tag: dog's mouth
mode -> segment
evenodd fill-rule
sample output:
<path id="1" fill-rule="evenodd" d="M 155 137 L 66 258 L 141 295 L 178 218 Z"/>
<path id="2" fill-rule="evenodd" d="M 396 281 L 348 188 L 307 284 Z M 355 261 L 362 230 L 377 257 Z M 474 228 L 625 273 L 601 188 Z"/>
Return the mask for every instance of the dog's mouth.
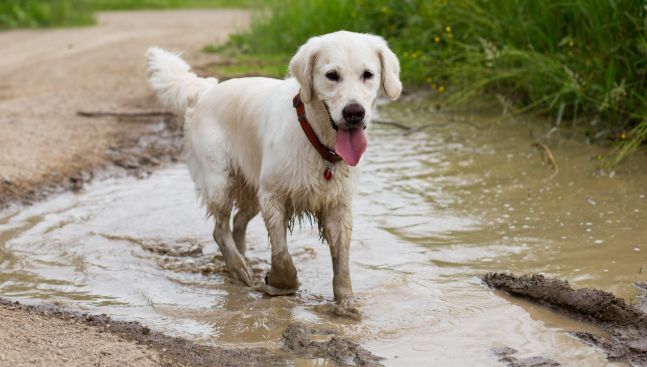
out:
<path id="1" fill-rule="evenodd" d="M 367 148 L 367 140 L 365 132 L 366 125 L 362 125 L 361 127 L 349 128 L 340 127 L 333 119 L 326 103 L 324 103 L 332 128 L 336 131 L 335 151 L 349 166 L 356 166 Z"/>

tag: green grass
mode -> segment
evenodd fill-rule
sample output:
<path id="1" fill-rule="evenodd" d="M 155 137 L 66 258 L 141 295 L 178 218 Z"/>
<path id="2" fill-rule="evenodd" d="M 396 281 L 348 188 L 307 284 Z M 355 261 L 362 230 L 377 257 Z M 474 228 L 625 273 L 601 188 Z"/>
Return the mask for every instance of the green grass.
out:
<path id="1" fill-rule="evenodd" d="M 273 53 L 248 55 L 226 44 L 212 45 L 205 46 L 203 51 L 209 53 L 217 53 L 223 57 L 221 61 L 202 67 L 199 71 L 206 75 L 217 75 L 220 80 L 224 80 L 232 78 L 251 76 L 264 76 L 278 78 L 282 78 L 286 77 L 288 73 L 287 68 L 291 55 L 283 53 Z"/>
<path id="2" fill-rule="evenodd" d="M 80 26 L 94 24 L 94 12 L 102 10 L 162 9 L 171 8 L 199 8 L 222 7 L 246 7 L 254 0 L 0 0 L 0 29 L 56 27 L 67 26 Z"/>
<path id="3" fill-rule="evenodd" d="M 258 12 L 250 32 L 233 36 L 227 48 L 249 57 L 256 55 L 290 55 L 311 36 L 342 29 L 379 34 L 385 37 L 400 57 L 403 80 L 408 87 L 421 86 L 431 88 L 448 102 L 458 103 L 472 100 L 478 96 L 491 95 L 520 111 L 540 113 L 553 117 L 556 125 L 569 125 L 585 129 L 592 140 L 609 141 L 618 145 L 618 158 L 622 158 L 645 142 L 647 137 L 647 6 L 644 0 L 394 0 L 355 1 L 347 0 L 325 1 L 272 0 L 267 3 L 268 9 Z"/>

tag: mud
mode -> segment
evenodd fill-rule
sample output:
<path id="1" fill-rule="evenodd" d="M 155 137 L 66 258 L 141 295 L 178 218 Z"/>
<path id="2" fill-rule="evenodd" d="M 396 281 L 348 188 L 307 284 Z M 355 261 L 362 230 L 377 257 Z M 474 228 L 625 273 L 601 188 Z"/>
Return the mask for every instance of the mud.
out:
<path id="1" fill-rule="evenodd" d="M 492 351 L 495 355 L 499 357 L 499 361 L 505 363 L 509 367 L 551 367 L 562 366 L 559 363 L 547 358 L 534 356 L 535 357 L 521 358 L 521 359 L 514 356 L 518 351 L 512 348 L 508 347 L 501 347 L 495 348 Z"/>
<path id="2" fill-rule="evenodd" d="M 195 239 L 190 238 L 178 240 L 174 243 L 169 243 L 161 239 L 143 239 L 130 236 L 112 235 L 111 234 L 95 233 L 111 240 L 123 240 L 135 243 L 141 246 L 145 250 L 160 255 L 178 257 L 182 256 L 197 257 L 203 255 L 203 244 Z"/>
<path id="3" fill-rule="evenodd" d="M 647 366 L 647 314 L 634 305 L 629 305 L 623 300 L 610 293 L 596 289 L 584 288 L 575 290 L 565 281 L 547 278 L 542 275 L 531 275 L 517 276 L 499 273 L 489 273 L 481 277 L 487 285 L 493 288 L 503 290 L 513 295 L 527 298 L 540 303 L 574 318 L 594 324 L 611 335 L 610 340 L 603 336 L 581 331 L 571 333 L 576 337 L 585 342 L 599 347 L 605 351 L 609 360 L 622 360 L 638 366 Z"/>
<path id="4" fill-rule="evenodd" d="M 50 320 L 64 320 L 71 323 L 81 325 L 86 331 L 90 328 L 100 333 L 108 333 L 118 337 L 127 342 L 134 342 L 149 351 L 150 357 L 147 363 L 152 365 L 171 366 L 279 366 L 289 365 L 296 357 L 312 359 L 316 358 L 328 360 L 335 366 L 383 366 L 378 362 L 381 358 L 374 355 L 357 344 L 344 338 L 336 336 L 334 331 L 307 329 L 298 325 L 290 325 L 283 334 L 284 354 L 267 348 L 223 348 L 216 346 L 201 344 L 184 338 L 169 336 L 144 326 L 137 322 L 113 320 L 105 314 L 97 315 L 68 311 L 54 305 L 26 305 L 0 298 L 0 307 L 7 310 L 24 312 L 34 315 L 38 315 Z M 330 340 L 324 342 L 312 341 L 311 337 L 315 334 L 329 336 Z M 65 343 L 65 340 L 55 340 L 56 344 Z M 111 354 L 119 354 L 117 349 Z M 103 360 L 102 365 L 110 364 Z M 140 360 L 138 365 L 145 365 Z M 129 361 L 120 360 L 122 364 Z M 89 335 L 89 331 L 83 334 Z"/>
<path id="5" fill-rule="evenodd" d="M 319 330 L 303 327 L 305 326 L 293 324 L 288 327 L 282 335 L 283 341 L 283 350 L 307 358 L 320 358 L 329 359 L 339 366 L 383 366 L 380 362 L 381 358 L 375 355 L 353 342 L 346 339 L 335 336 L 333 332 L 329 330 Z M 326 335 L 331 336 L 329 340 L 325 341 L 313 341 L 311 337 Z"/>
<path id="6" fill-rule="evenodd" d="M 102 332 L 109 332 L 127 341 L 133 341 L 151 348 L 159 353 L 159 365 L 166 366 L 178 366 L 182 365 L 193 366 L 238 366 L 242 365 L 255 366 L 270 366 L 284 364 L 284 359 L 264 348 L 223 349 L 218 347 L 203 345 L 178 337 L 173 337 L 154 331 L 136 322 L 121 321 L 113 320 L 105 315 L 92 315 L 67 311 L 51 305 L 41 305 L 37 306 L 25 305 L 0 299 L 0 307 L 16 310 L 17 309 L 51 318 L 67 320 L 77 322 L 98 329 Z"/>
<path id="7" fill-rule="evenodd" d="M 634 284 L 639 291 L 639 295 L 637 296 L 638 302 L 638 307 L 645 312 L 647 312 L 647 282 L 638 282 Z"/>
<path id="8" fill-rule="evenodd" d="M 0 210 L 16 203 L 27 205 L 44 199 L 54 194 L 66 191 L 78 191 L 95 178 L 115 177 L 126 176 L 146 177 L 156 168 L 165 163 L 176 162 L 180 156 L 182 140 L 181 130 L 175 117 L 166 117 L 161 123 L 157 117 L 152 117 L 121 122 L 130 126 L 130 133 L 126 135 L 120 133 L 112 138 L 113 143 L 109 145 L 105 152 L 105 160 L 101 164 L 88 166 L 68 175 L 56 173 L 48 174 L 42 179 L 35 182 L 29 181 L 15 181 L 4 178 L 0 184 Z M 115 119 L 110 116 L 106 119 Z"/>

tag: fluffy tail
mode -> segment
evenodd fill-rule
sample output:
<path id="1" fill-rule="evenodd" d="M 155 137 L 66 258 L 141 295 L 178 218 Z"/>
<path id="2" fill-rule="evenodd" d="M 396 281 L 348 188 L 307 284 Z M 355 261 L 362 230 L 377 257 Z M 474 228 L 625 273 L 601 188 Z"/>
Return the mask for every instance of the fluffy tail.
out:
<path id="1" fill-rule="evenodd" d="M 183 119 L 186 108 L 193 106 L 204 92 L 219 82 L 214 78 L 202 78 L 190 71 L 190 67 L 178 54 L 174 54 L 157 47 L 153 47 L 148 49 L 146 53 L 147 63 L 147 71 L 149 83 L 151 87 L 156 93 L 163 106 L 170 109 Z"/>

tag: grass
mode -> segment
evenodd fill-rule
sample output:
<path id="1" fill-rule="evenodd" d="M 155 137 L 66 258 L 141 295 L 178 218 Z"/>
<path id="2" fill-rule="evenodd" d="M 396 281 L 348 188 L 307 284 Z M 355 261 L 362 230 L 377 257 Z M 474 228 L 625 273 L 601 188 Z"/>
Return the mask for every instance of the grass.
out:
<path id="1" fill-rule="evenodd" d="M 400 57 L 403 81 L 410 87 L 419 86 L 431 88 L 447 102 L 456 103 L 467 102 L 477 96 L 491 95 L 520 112 L 533 112 L 552 116 L 556 126 L 568 124 L 586 130 L 592 141 L 610 141 L 617 146 L 615 161 L 619 161 L 647 141 L 647 6 L 643 0 L 393 0 L 355 1 L 347 0 L 325 1 L 272 0 L 255 17 L 251 31 L 231 37 L 227 50 L 248 57 L 272 54 L 285 60 L 311 36 L 342 29 L 379 34 L 385 37 Z"/>
<path id="2" fill-rule="evenodd" d="M 0 0 L 0 29 L 57 27 L 66 26 L 81 26 L 94 24 L 94 12 L 102 10 L 162 9 L 173 8 L 199 8 L 222 7 L 245 7 L 250 5 L 252 0 Z"/>
<path id="3" fill-rule="evenodd" d="M 284 76 L 287 62 L 296 49 L 311 36 L 342 29 L 379 34 L 385 37 L 400 57 L 403 81 L 410 87 L 419 86 L 432 89 L 447 102 L 459 104 L 484 95 L 496 96 L 501 103 L 520 112 L 532 112 L 552 116 L 556 126 L 568 125 L 585 129 L 592 141 L 610 141 L 616 145 L 616 163 L 640 147 L 647 139 L 647 5 L 643 0 L 314 0 L 133 0 L 0 0 L 0 28 L 72 26 L 92 24 L 94 11 L 119 9 L 259 6 L 250 32 L 233 36 L 225 49 L 237 62 L 221 65 L 225 74 L 246 75 L 251 70 L 275 76 Z"/>

